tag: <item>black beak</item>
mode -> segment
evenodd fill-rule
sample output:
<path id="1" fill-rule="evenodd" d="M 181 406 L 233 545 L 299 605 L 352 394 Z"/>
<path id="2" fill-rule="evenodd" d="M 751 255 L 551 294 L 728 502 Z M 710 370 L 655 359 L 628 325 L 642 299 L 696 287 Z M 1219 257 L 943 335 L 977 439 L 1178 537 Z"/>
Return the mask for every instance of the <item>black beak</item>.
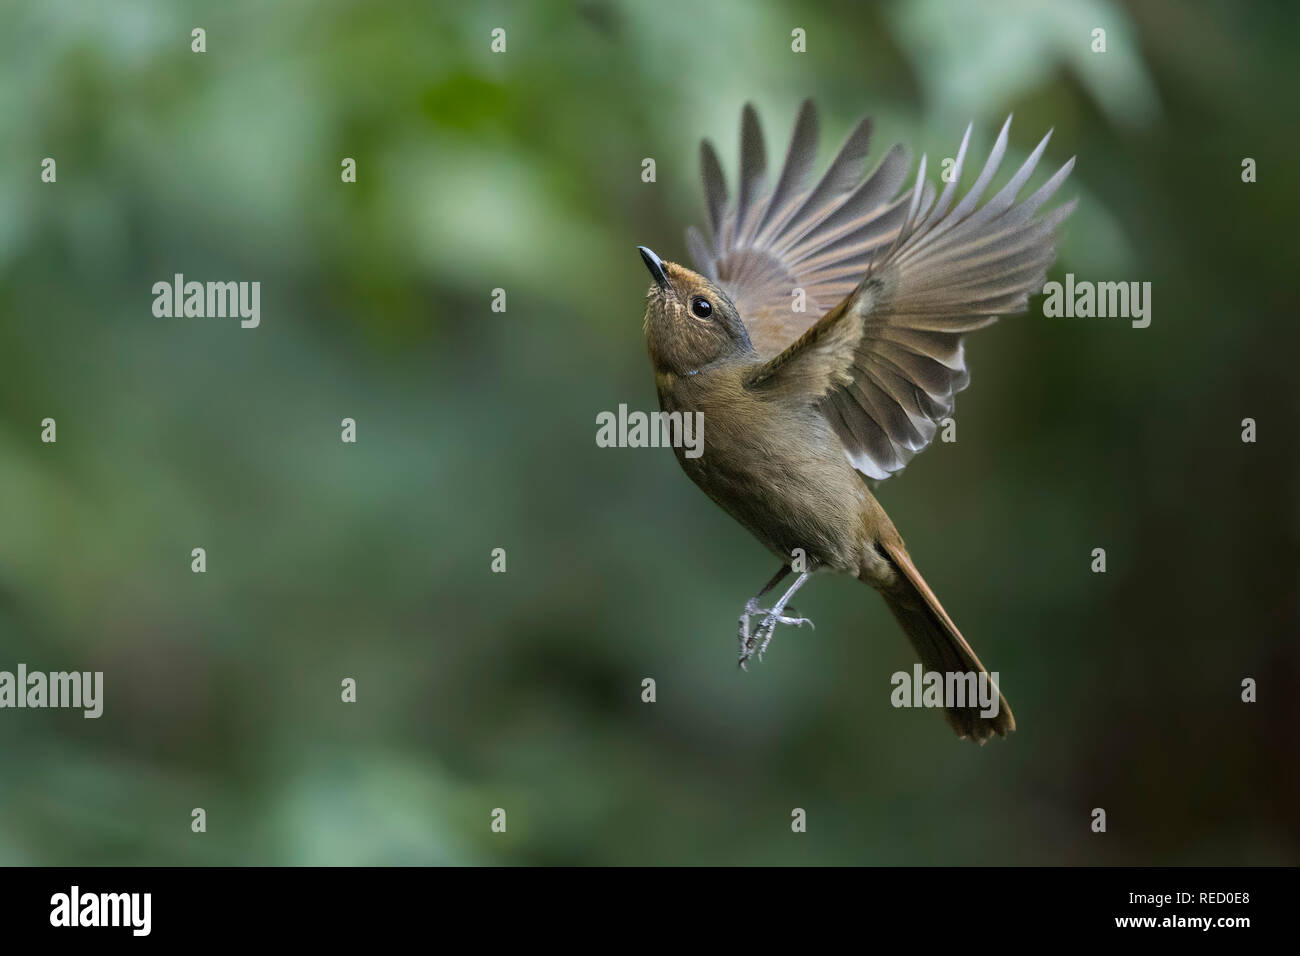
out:
<path id="1" fill-rule="evenodd" d="M 651 250 L 643 246 L 637 246 L 642 258 L 655 281 L 662 288 L 669 287 L 669 281 L 662 260 Z"/>

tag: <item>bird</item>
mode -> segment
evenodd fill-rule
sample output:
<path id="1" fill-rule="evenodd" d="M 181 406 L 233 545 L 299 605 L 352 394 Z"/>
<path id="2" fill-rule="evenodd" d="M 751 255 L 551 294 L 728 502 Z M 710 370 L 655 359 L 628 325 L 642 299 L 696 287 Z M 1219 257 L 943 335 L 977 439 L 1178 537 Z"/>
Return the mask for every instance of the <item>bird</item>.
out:
<path id="1" fill-rule="evenodd" d="M 703 453 L 673 452 L 689 478 L 782 562 L 779 569 L 740 612 L 737 634 L 741 670 L 766 651 L 778 625 L 811 626 L 789 603 L 814 572 L 851 574 L 880 593 L 928 673 L 984 676 L 998 695 L 995 709 L 952 698 L 943 700 L 946 719 L 958 736 L 980 743 L 1015 730 L 1015 718 L 1002 693 L 919 571 L 874 490 L 929 444 L 969 380 L 962 337 L 1006 315 L 1024 312 L 1054 259 L 1058 226 L 1073 212 L 1077 198 L 1042 212 L 1074 167 L 1073 156 L 1026 197 L 1020 199 L 1051 139 L 1050 130 L 1000 190 L 980 205 L 1005 156 L 1012 117 L 1008 116 L 980 173 L 959 200 L 958 189 L 974 124 L 968 126 L 940 193 L 927 181 L 924 154 L 910 188 L 908 151 L 895 144 L 869 174 L 865 173 L 873 121 L 859 120 L 820 177 L 814 178 L 819 116 L 811 100 L 798 109 L 786 157 L 774 180 L 769 178 L 763 133 L 753 104 L 742 108 L 738 189 L 731 196 L 716 150 L 707 138 L 699 146 L 709 230 L 687 229 L 686 244 L 695 268 L 662 259 L 648 247 L 637 246 L 650 277 L 643 327 L 662 413 L 697 413 L 703 423 Z M 765 608 L 759 603 L 794 573 L 796 580 Z"/>

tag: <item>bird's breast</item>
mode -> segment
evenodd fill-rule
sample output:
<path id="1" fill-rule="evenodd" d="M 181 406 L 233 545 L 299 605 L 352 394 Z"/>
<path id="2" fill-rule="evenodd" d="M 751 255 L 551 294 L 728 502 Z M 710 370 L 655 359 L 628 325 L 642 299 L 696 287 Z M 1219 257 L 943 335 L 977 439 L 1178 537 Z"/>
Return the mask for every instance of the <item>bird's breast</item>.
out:
<path id="1" fill-rule="evenodd" d="M 771 399 L 725 383 L 712 386 L 708 382 L 660 393 L 661 405 L 665 411 L 698 412 L 702 423 L 702 451 L 696 458 L 687 457 L 682 449 L 674 449 L 682 469 L 701 489 L 775 553 L 787 561 L 796 547 L 802 550 L 816 562 L 848 570 L 856 569 L 863 544 L 862 517 L 870 493 L 843 453 L 842 445 L 820 412 L 811 406 Z"/>

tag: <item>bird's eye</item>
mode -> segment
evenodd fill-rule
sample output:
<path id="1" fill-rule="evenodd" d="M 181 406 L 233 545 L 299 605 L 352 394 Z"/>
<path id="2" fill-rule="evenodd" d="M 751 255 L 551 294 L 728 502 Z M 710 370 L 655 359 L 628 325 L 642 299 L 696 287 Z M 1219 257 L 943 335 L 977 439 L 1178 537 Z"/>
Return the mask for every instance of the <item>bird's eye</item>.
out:
<path id="1" fill-rule="evenodd" d="M 691 311 L 694 316 L 701 319 L 706 319 L 712 316 L 713 310 L 711 303 L 706 299 L 700 296 L 692 297 L 691 304 Z"/>

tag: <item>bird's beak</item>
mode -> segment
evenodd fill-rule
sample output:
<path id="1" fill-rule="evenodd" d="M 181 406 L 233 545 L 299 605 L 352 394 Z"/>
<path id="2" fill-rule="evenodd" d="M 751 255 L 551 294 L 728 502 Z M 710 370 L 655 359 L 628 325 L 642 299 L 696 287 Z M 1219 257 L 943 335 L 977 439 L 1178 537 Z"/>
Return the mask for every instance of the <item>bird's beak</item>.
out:
<path id="1" fill-rule="evenodd" d="M 638 246 L 638 250 L 650 273 L 661 289 L 669 288 L 669 281 L 662 260 L 651 250 L 643 246 Z"/>

